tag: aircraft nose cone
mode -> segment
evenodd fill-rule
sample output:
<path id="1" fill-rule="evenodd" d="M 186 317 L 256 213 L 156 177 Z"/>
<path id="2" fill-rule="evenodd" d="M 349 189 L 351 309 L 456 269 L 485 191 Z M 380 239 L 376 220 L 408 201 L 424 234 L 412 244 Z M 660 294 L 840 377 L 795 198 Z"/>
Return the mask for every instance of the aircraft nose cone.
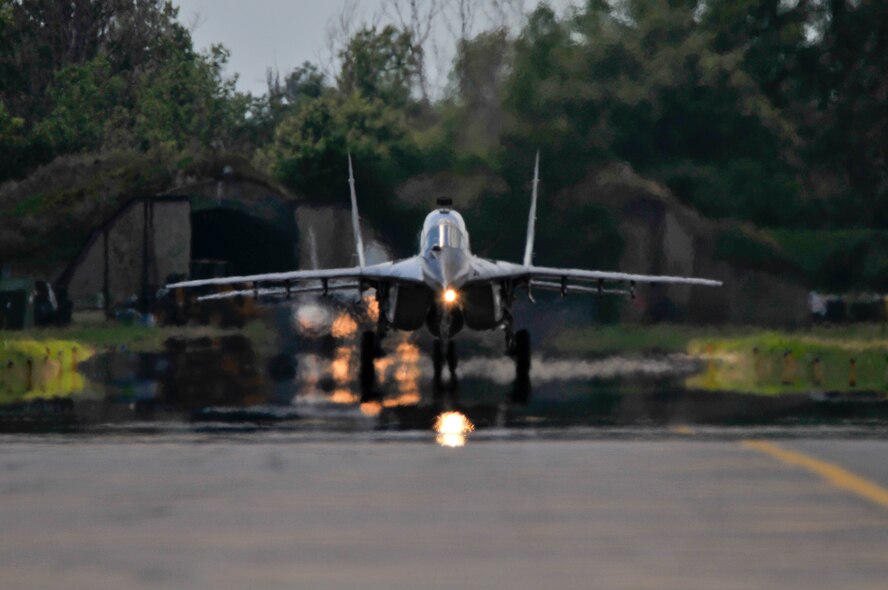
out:
<path id="1" fill-rule="evenodd" d="M 426 258 L 425 273 L 427 281 L 434 289 L 439 290 L 449 287 L 459 288 L 469 276 L 469 261 L 466 253 L 458 249 L 444 248 L 438 251 L 433 252 Z"/>

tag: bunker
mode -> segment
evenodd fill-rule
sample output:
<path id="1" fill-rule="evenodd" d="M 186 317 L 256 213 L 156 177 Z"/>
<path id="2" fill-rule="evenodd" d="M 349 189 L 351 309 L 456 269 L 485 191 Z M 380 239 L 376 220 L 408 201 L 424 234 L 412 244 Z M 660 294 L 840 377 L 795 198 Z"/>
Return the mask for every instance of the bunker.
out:
<path id="1" fill-rule="evenodd" d="M 85 244 L 54 281 L 57 288 L 65 290 L 75 309 L 112 309 L 116 306 L 136 302 L 145 308 L 153 303 L 159 290 L 170 278 L 183 276 L 207 278 L 207 273 L 214 275 L 241 275 L 285 271 L 300 268 L 346 266 L 356 264 L 349 211 L 345 199 L 342 206 L 313 206 L 303 199 L 255 179 L 226 177 L 193 183 L 154 196 L 131 199 L 91 232 Z M 384 260 L 388 252 L 374 239 L 375 233 L 371 228 L 363 227 L 369 259 Z"/>
<path id="2" fill-rule="evenodd" d="M 246 274 L 289 270 L 296 267 L 299 247 L 299 234 L 295 217 L 296 202 L 294 198 L 254 180 L 221 179 L 205 181 L 178 188 L 163 194 L 130 200 L 101 225 L 93 230 L 83 248 L 62 273 L 56 284 L 65 289 L 75 309 L 96 308 L 110 309 L 120 303 L 138 301 L 144 305 L 152 302 L 158 290 L 173 276 L 191 276 L 196 267 L 217 269 L 217 273 Z"/>

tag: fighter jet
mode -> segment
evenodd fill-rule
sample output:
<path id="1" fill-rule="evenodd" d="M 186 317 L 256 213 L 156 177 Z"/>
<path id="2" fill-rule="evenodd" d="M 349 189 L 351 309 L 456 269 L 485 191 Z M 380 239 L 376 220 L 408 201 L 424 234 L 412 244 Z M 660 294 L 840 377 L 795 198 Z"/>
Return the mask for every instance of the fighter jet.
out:
<path id="1" fill-rule="evenodd" d="M 351 157 L 348 158 L 351 218 L 358 265 L 354 267 L 296 271 L 179 282 L 167 285 L 168 289 L 226 285 L 231 286 L 246 285 L 250 288 L 209 295 L 201 299 L 209 299 L 244 295 L 289 297 L 298 293 L 317 292 L 326 294 L 334 290 L 374 291 L 380 310 L 376 330 L 363 332 L 361 342 L 360 380 L 363 392 L 372 389 L 375 382 L 374 359 L 382 355 L 382 342 L 389 330 L 414 331 L 426 327 L 434 337 L 433 358 L 436 383 L 440 379 L 446 361 L 452 376 L 456 374 L 457 360 L 454 338 L 463 330 L 502 330 L 505 338 L 505 352 L 515 360 L 517 380 L 528 382 L 531 362 L 531 339 L 527 330 L 514 331 L 513 306 L 517 293 L 523 289 L 530 295 L 533 289 L 561 291 L 562 296 L 571 293 L 634 295 L 637 283 L 721 286 L 721 281 L 699 278 L 632 274 L 617 272 L 536 266 L 532 260 L 533 254 L 539 179 L 539 157 L 537 153 L 534 173 L 523 263 L 484 259 L 472 253 L 468 231 L 463 217 L 453 208 L 451 199 L 440 198 L 423 223 L 418 254 L 405 259 L 370 265 L 365 260 Z"/>

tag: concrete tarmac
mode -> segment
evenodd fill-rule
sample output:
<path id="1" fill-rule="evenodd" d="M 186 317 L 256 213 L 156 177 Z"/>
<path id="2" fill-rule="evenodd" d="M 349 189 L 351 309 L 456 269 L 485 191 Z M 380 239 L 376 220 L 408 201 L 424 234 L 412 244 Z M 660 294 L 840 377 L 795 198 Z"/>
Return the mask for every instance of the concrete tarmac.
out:
<path id="1" fill-rule="evenodd" d="M 319 589 L 633 589 L 884 589 L 888 578 L 888 507 L 846 488 L 803 465 L 794 465 L 736 439 L 710 439 L 688 436 L 632 440 L 470 440 L 466 448 L 439 448 L 430 441 L 341 442 L 295 442 L 267 436 L 127 439 L 120 437 L 6 437 L 0 446 L 0 588 L 19 589 Z M 879 489 L 888 488 L 888 440 L 779 439 L 771 444 L 852 472 Z"/>

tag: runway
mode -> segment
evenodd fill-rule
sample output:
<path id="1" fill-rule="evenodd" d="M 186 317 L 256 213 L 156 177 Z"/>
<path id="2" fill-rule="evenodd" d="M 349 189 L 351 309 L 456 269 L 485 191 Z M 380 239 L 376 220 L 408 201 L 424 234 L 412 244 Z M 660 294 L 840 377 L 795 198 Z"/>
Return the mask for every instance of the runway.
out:
<path id="1" fill-rule="evenodd" d="M 473 438 L 464 448 L 440 448 L 429 435 L 295 440 L 288 434 L 145 436 L 8 436 L 0 438 L 0 565 L 4 588 L 28 589 L 183 588 L 430 589 L 479 588 L 637 589 L 884 588 L 888 572 L 888 501 L 879 503 L 879 493 L 888 498 L 888 440 L 878 432 L 805 429 L 801 437 L 750 430 L 678 428 L 634 432 L 599 429 L 591 436 L 571 434 L 535 439 L 500 434 Z"/>

